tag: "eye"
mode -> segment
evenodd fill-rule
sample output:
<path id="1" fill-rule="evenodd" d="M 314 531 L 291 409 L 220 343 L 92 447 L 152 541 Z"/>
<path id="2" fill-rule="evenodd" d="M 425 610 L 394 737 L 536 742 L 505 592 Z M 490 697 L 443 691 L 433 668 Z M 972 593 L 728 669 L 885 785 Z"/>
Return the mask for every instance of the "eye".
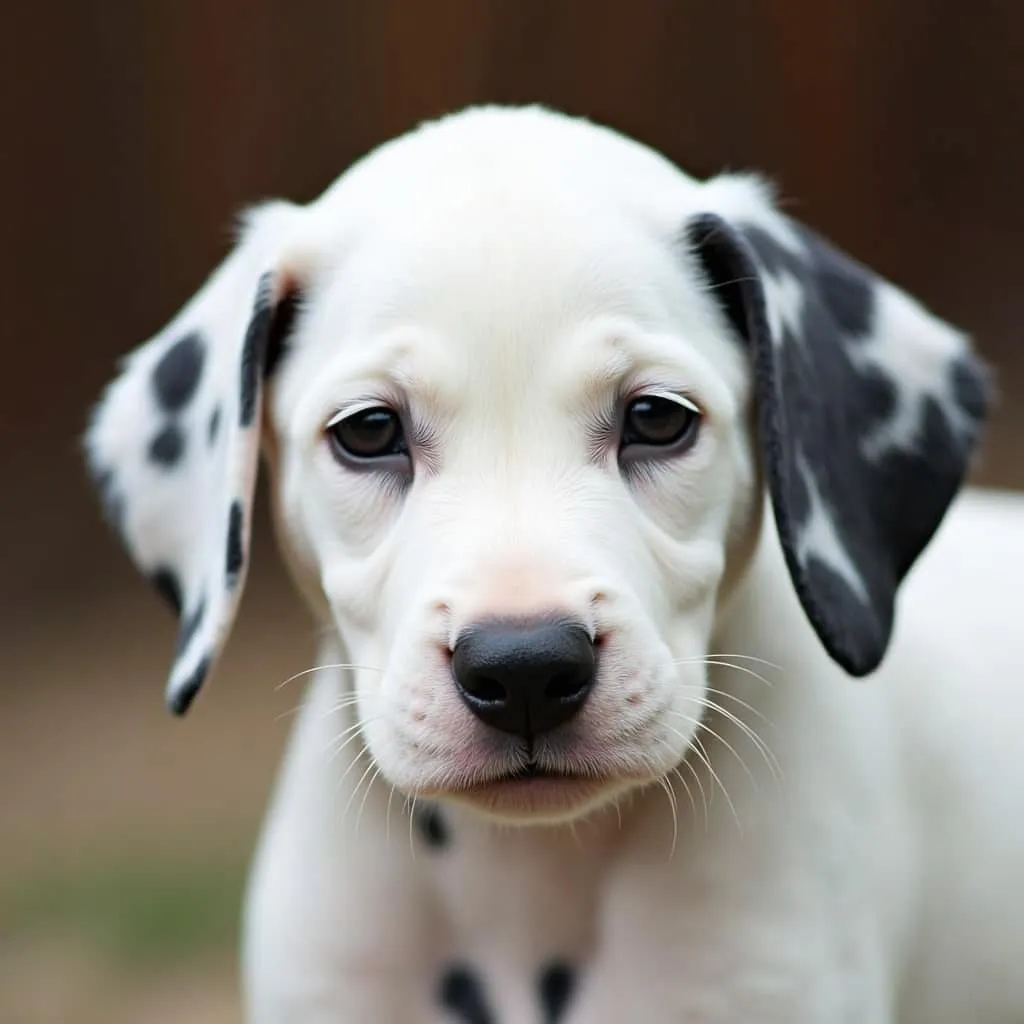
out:
<path id="1" fill-rule="evenodd" d="M 384 406 L 376 406 L 356 411 L 350 414 L 340 414 L 327 424 L 326 431 L 334 455 L 345 464 L 376 462 L 395 464 L 408 462 L 409 452 L 399 415 L 395 411 Z"/>
<path id="2" fill-rule="evenodd" d="M 699 409 L 691 401 L 680 396 L 668 396 L 648 394 L 633 399 L 626 408 L 623 423 L 621 449 L 637 448 L 636 455 L 642 454 L 642 449 L 671 449 L 675 453 L 685 450 L 696 440 L 701 417 Z"/>

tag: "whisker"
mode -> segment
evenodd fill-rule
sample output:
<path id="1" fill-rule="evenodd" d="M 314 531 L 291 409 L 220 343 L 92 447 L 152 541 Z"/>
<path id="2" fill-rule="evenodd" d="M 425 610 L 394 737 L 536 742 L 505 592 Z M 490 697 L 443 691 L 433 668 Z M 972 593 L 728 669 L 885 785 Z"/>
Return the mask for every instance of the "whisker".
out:
<path id="1" fill-rule="evenodd" d="M 275 686 L 275 691 L 280 690 L 290 683 L 306 675 L 323 670 L 339 669 L 344 670 L 357 670 L 379 672 L 383 672 L 383 669 L 351 663 L 328 663 L 310 667 L 294 674 Z"/>
<path id="2" fill-rule="evenodd" d="M 360 720 L 348 726 L 335 736 L 332 736 L 327 746 L 327 752 L 329 752 L 331 763 L 336 759 L 355 735 L 357 735 L 363 724 Z"/>
<path id="3" fill-rule="evenodd" d="M 758 663 L 774 669 L 778 671 L 785 671 L 784 666 L 761 657 L 745 654 L 737 653 L 717 652 L 713 651 L 707 653 L 706 657 L 713 658 L 747 661 Z"/>
<path id="4" fill-rule="evenodd" d="M 761 657 L 739 653 L 731 654 L 720 652 L 709 652 L 702 655 L 694 655 L 672 660 L 676 664 L 689 664 L 702 662 L 711 659 L 726 661 L 746 661 L 765 666 L 781 672 L 786 671 L 784 666 Z"/>
<path id="5" fill-rule="evenodd" d="M 739 665 L 721 655 L 703 655 L 671 660 L 668 664 L 673 665 L 701 665 L 730 668 L 748 675 L 762 682 L 771 689 L 776 684 L 764 675 L 745 665 Z M 765 660 L 763 659 L 749 658 L 757 663 Z M 774 668 L 779 668 L 768 661 L 767 664 Z"/>
<path id="6" fill-rule="evenodd" d="M 733 746 L 723 737 L 702 720 L 697 723 L 697 729 L 702 729 L 727 748 L 737 760 L 750 782 L 755 791 L 758 792 L 758 785 L 755 777 L 744 759 Z"/>
<path id="7" fill-rule="evenodd" d="M 324 710 L 322 717 L 325 718 L 358 704 L 358 696 L 353 694 L 343 696 Z"/>
<path id="8" fill-rule="evenodd" d="M 416 845 L 414 841 L 413 826 L 417 797 L 414 793 L 410 800 L 407 796 L 408 814 L 408 836 L 410 853 L 414 865 L 416 861 Z"/>
<path id="9" fill-rule="evenodd" d="M 734 803 L 722 779 L 712 765 L 706 750 L 699 736 L 694 735 L 689 745 L 711 776 L 717 787 L 721 790 L 739 830 L 742 835 L 742 826 Z M 701 728 L 702 724 L 699 720 L 690 718 L 679 712 L 675 712 L 676 715 L 696 728 Z M 687 741 L 687 737 L 666 722 L 666 727 L 675 732 L 682 740 Z M 707 807 L 711 806 L 710 799 Z"/>
<path id="10" fill-rule="evenodd" d="M 689 785 L 686 779 L 682 774 L 678 766 L 675 766 L 668 775 L 677 779 L 684 789 L 691 805 L 694 820 L 698 817 L 697 812 L 696 803 Z M 705 830 L 708 826 L 705 807 Z"/>
<path id="11" fill-rule="evenodd" d="M 729 668 L 758 680 L 773 689 L 774 683 L 762 674 L 744 665 L 738 665 L 722 659 L 706 658 L 702 660 L 705 665 L 723 668 Z"/>
<path id="12" fill-rule="evenodd" d="M 673 831 L 672 838 L 668 860 L 670 862 L 674 856 L 678 840 L 678 819 L 675 795 L 670 784 L 664 776 L 660 776 L 658 780 L 659 785 L 665 793 L 669 803 L 672 816 Z"/>
<path id="13" fill-rule="evenodd" d="M 699 774 L 690 761 L 688 757 L 684 757 L 680 764 L 686 767 L 691 774 L 697 786 L 700 793 L 704 816 L 705 828 L 706 832 L 709 828 L 709 800 L 702 781 Z M 674 770 L 678 773 L 681 780 L 685 782 L 680 771 L 680 767 L 678 764 Z"/>
<path id="14" fill-rule="evenodd" d="M 392 811 L 392 805 L 396 790 L 395 784 L 391 782 L 389 794 L 386 806 L 385 819 L 385 843 L 387 848 L 390 849 L 390 830 Z"/>
<path id="15" fill-rule="evenodd" d="M 381 770 L 379 766 L 375 764 L 373 773 L 368 782 L 360 804 L 355 823 L 354 833 L 358 835 L 361 820 L 366 801 L 376 781 L 381 775 Z"/>
<path id="16" fill-rule="evenodd" d="M 758 709 L 748 702 L 727 691 L 713 687 L 707 686 L 704 689 L 706 693 L 710 693 L 730 700 L 752 714 L 763 722 L 770 728 L 774 730 L 776 728 L 774 722 L 768 718 Z"/>
<path id="17" fill-rule="evenodd" d="M 781 766 L 775 756 L 766 743 L 751 726 L 736 715 L 716 702 L 705 697 L 699 697 L 687 696 L 685 699 L 704 707 L 713 712 L 721 715 L 736 726 L 751 742 L 764 760 L 775 781 L 779 781 L 781 774 Z"/>
<path id="18" fill-rule="evenodd" d="M 352 803 L 367 777 L 375 768 L 374 762 L 367 757 L 368 762 L 362 774 L 357 781 L 351 792 L 348 800 L 342 813 L 341 819 L 343 824 L 345 823 Z"/>

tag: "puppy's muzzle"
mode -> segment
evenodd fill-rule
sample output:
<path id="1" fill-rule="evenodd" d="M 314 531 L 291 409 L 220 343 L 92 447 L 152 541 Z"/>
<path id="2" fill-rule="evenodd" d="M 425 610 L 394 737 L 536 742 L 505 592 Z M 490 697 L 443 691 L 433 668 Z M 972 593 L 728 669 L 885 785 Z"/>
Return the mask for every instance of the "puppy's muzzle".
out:
<path id="1" fill-rule="evenodd" d="M 456 688 L 466 705 L 480 720 L 493 727 L 531 742 L 537 736 L 552 731 L 572 718 L 584 704 L 594 684 L 597 667 L 597 648 L 585 628 L 579 623 L 548 619 L 492 619 L 467 628 L 459 637 L 451 659 Z"/>

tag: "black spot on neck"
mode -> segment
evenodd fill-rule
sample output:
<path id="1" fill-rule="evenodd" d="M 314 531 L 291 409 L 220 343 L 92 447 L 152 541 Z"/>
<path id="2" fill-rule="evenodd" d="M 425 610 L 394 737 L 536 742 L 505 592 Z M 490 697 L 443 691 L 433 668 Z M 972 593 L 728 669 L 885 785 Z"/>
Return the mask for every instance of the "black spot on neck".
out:
<path id="1" fill-rule="evenodd" d="M 158 362 L 153 372 L 152 383 L 155 395 L 162 408 L 171 413 L 181 410 L 193 397 L 201 377 L 205 356 L 205 348 L 200 332 L 193 331 L 181 338 L 171 346 Z"/>
<path id="2" fill-rule="evenodd" d="M 243 536 L 244 516 L 244 509 L 241 501 L 237 499 L 232 502 L 229 513 L 226 548 L 226 569 L 227 583 L 230 589 L 235 586 L 244 562 Z"/>
<path id="3" fill-rule="evenodd" d="M 538 981 L 538 990 L 541 1004 L 545 1015 L 544 1020 L 545 1024 L 559 1024 L 572 999 L 576 985 L 576 974 L 572 967 L 562 962 L 555 962 L 548 965 L 541 971 Z"/>
<path id="4" fill-rule="evenodd" d="M 460 1019 L 461 1024 L 497 1024 L 487 1002 L 483 985 L 477 974 L 463 964 L 450 966 L 442 977 L 438 997 L 441 1005 Z"/>
<path id="5" fill-rule="evenodd" d="M 173 423 L 168 423 L 151 440 L 148 449 L 148 458 L 154 463 L 165 468 L 170 468 L 176 465 L 183 456 L 185 447 L 185 439 L 181 430 Z"/>
<path id="6" fill-rule="evenodd" d="M 433 849 L 443 849 L 448 845 L 450 837 L 448 827 L 438 808 L 428 805 L 418 809 L 416 813 L 416 824 L 426 844 Z"/>

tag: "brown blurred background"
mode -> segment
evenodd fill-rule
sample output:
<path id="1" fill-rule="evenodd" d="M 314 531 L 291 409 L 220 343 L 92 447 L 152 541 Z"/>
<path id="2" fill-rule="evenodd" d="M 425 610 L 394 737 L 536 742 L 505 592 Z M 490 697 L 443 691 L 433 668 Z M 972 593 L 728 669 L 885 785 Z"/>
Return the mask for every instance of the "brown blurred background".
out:
<path id="1" fill-rule="evenodd" d="M 3 377 L 0 411 L 0 1021 L 237 1021 L 232 951 L 244 867 L 300 685 L 275 686 L 313 658 L 313 629 L 283 581 L 263 520 L 244 611 L 219 676 L 184 722 L 165 714 L 160 695 L 174 626 L 102 526 L 80 462 L 78 440 L 87 412 L 120 356 L 163 324 L 223 255 L 237 209 L 271 195 L 310 200 L 363 151 L 422 120 L 479 101 L 539 101 L 602 121 L 652 144 L 698 175 L 725 168 L 761 168 L 779 183 L 793 210 L 972 333 L 1001 376 L 1002 404 L 976 475 L 986 483 L 1024 487 L 1024 288 L 1024 203 L 1021 199 L 1024 110 L 1024 5 L 1017 0 L 935 3 L 930 0 L 746 0 L 546 0 L 305 0 L 148 0 L 144 3 L 55 0 L 5 10 L 0 171 L 6 228 L 1 257 Z"/>

